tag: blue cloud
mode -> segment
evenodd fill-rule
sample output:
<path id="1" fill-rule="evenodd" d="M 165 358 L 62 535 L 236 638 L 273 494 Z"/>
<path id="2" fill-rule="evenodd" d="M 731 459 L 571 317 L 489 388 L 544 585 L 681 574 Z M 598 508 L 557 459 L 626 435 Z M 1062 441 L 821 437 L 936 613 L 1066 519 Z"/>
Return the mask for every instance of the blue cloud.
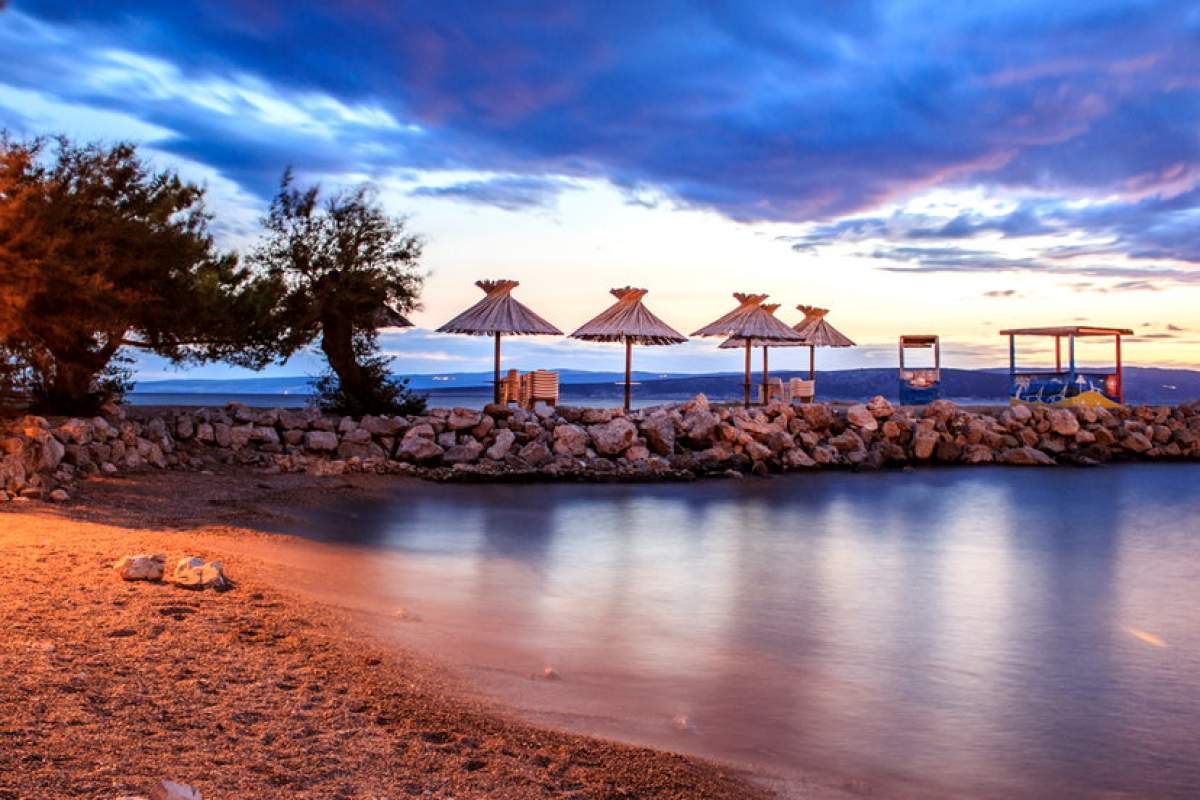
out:
<path id="1" fill-rule="evenodd" d="M 443 186 L 422 186 L 410 191 L 411 196 L 447 198 L 474 204 L 492 206 L 511 211 L 518 211 L 552 206 L 560 193 L 570 188 L 570 183 L 560 180 L 534 176 L 508 176 L 496 178 L 469 181 Z"/>

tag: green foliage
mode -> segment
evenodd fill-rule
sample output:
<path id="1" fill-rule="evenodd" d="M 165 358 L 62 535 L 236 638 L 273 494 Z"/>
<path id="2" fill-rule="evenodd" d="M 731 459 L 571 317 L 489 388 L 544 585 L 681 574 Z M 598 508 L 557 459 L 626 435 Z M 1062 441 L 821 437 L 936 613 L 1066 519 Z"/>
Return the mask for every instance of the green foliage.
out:
<path id="1" fill-rule="evenodd" d="M 239 265 L 236 254 L 217 252 L 208 228 L 211 218 L 204 205 L 204 190 L 169 171 L 156 171 L 139 157 L 134 144 L 78 145 L 63 137 L 15 142 L 5 134 L 0 137 L 0 331 L 0 343 L 24 365 L 35 404 L 49 411 L 82 413 L 123 392 L 128 383 L 117 357 L 122 348 L 144 348 L 177 363 L 223 358 L 251 367 L 263 367 L 278 350 L 278 327 L 272 314 L 283 288 L 274 276 L 257 277 Z"/>
<path id="2" fill-rule="evenodd" d="M 375 344 L 364 341 L 367 337 L 363 336 L 355 343 L 358 354 L 357 359 L 359 366 L 368 377 L 364 382 L 367 392 L 358 396 L 344 391 L 337 373 L 331 367 L 314 382 L 317 405 L 326 412 L 359 417 L 370 414 L 422 414 L 426 409 L 426 396 L 408 388 L 408 378 L 396 379 L 388 373 L 389 358 L 375 354 Z"/>
<path id="3" fill-rule="evenodd" d="M 424 405 L 424 400 L 388 376 L 388 359 L 379 354 L 377 335 L 381 328 L 411 324 L 402 315 L 416 309 L 424 276 L 418 269 L 423 240 L 407 233 L 405 219 L 389 217 L 379 204 L 371 186 L 364 185 L 332 195 L 322 202 L 319 187 L 296 188 L 289 169 L 263 223 L 267 233 L 251 259 L 264 275 L 284 288 L 276 315 L 280 351 L 286 356 L 318 339 L 331 371 L 318 383 L 323 407 L 344 413 L 400 413 Z"/>

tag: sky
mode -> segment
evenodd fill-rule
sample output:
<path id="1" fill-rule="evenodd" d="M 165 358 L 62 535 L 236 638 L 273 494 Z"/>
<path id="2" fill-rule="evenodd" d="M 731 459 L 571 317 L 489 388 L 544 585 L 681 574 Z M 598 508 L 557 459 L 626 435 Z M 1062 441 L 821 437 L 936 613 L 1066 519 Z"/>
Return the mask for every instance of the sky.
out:
<path id="1" fill-rule="evenodd" d="M 387 332 L 382 340 L 399 373 L 430 373 L 488 369 L 492 346 L 486 339 L 438 335 L 433 330 L 481 296 L 473 281 L 501 277 L 521 281 L 516 296 L 567 333 L 608 306 L 610 287 L 647 287 L 647 306 L 686 334 L 732 309 L 736 291 L 768 294 L 788 323 L 800 320 L 797 303 L 828 307 L 830 321 L 862 346 L 819 354 L 820 367 L 895 366 L 895 340 L 902 333 L 940 333 L 946 367 L 1003 366 L 1007 354 L 1000 328 L 1085 322 L 1134 329 L 1124 356 L 1133 364 L 1200 367 L 1200 2 L 1081 0 L 990 2 L 673 2 L 288 2 L 175 0 L 170 3 L 0 1 L 0 126 L 20 136 L 62 132 L 83 140 L 137 141 L 156 164 L 206 185 L 221 246 L 246 251 L 285 166 L 330 190 L 370 180 L 384 205 L 427 239 L 422 265 L 429 273 L 415 329 Z M 621 369 L 620 348 L 551 337 L 507 344 L 508 366 Z M 741 357 L 702 340 L 637 351 L 635 367 L 663 371 L 737 370 Z M 308 374 L 320 368 L 311 353 L 265 374 Z M 141 378 L 179 376 L 159 359 L 139 358 Z M 188 371 L 195 377 L 232 376 L 242 371 L 215 364 Z M 773 366 L 800 368 L 803 353 L 778 351 Z M 1107 346 L 1090 344 L 1081 357 L 1098 363 L 1110 358 Z"/>

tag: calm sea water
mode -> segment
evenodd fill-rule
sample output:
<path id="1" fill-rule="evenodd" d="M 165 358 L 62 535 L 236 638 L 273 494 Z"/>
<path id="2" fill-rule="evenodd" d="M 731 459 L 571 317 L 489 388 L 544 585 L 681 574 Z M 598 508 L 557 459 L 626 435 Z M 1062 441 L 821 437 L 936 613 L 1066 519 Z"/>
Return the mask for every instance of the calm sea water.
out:
<path id="1" fill-rule="evenodd" d="M 431 609 L 429 625 L 437 628 L 437 607 L 459 611 L 440 636 L 476 666 L 527 656 L 558 667 L 565 679 L 529 708 L 570 727 L 756 764 L 781 774 L 804 769 L 863 776 L 882 794 L 1023 798 L 1200 797 L 1200 465 L 1148 465 L 1087 470 L 932 469 L 907 473 L 828 474 L 682 485 L 401 486 L 387 502 L 314 512 L 303 525 L 306 535 L 422 562 L 409 592 Z"/>

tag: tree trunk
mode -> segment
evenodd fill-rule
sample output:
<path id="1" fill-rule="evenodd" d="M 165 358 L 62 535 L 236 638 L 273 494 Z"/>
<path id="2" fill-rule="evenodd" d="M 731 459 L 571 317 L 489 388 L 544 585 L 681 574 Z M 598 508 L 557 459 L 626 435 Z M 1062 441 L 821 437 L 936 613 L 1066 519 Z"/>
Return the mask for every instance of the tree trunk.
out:
<path id="1" fill-rule="evenodd" d="M 369 398 L 372 388 L 365 372 L 357 360 L 353 343 L 353 329 L 348 320 L 338 317 L 322 320 L 321 348 L 338 379 L 342 394 L 364 401 Z"/>

